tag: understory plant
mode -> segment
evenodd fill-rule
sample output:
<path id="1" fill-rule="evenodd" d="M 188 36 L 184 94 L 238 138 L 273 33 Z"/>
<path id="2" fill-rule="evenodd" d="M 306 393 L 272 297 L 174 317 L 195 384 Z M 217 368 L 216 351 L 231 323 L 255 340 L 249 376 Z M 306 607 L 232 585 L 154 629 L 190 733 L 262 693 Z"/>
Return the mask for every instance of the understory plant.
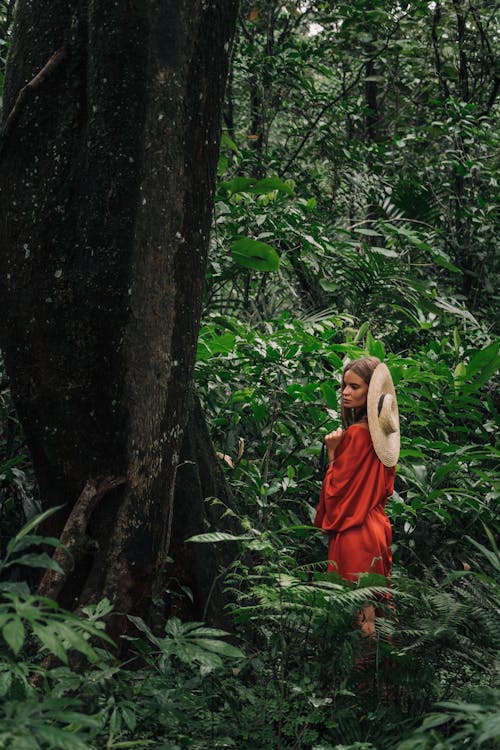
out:
<path id="1" fill-rule="evenodd" d="M 154 747 L 160 750 L 224 748 L 263 750 L 270 747 L 376 749 L 458 748 L 464 736 L 472 747 L 494 748 L 495 700 L 496 613 L 499 605 L 498 572 L 500 560 L 494 538 L 475 548 L 483 560 L 482 571 L 453 570 L 438 581 L 433 569 L 418 580 L 396 569 L 391 588 L 381 576 L 365 575 L 356 585 L 324 572 L 324 560 L 312 561 L 322 544 L 320 532 L 308 525 L 260 529 L 243 517 L 241 526 L 248 530 L 232 540 L 242 547 L 227 580 L 235 629 L 232 635 L 197 622 L 183 624 L 175 617 L 168 620 L 162 634 L 153 633 L 140 618 L 131 618 L 137 633 L 129 639 L 129 658 L 120 663 L 103 627 L 111 609 L 106 600 L 84 610 L 78 617 L 28 592 L 25 584 L 3 580 L 0 618 L 2 633 L 0 748 L 94 750 L 98 748 Z M 18 533 L 3 567 L 4 579 L 11 564 L 47 565 L 29 546 L 51 541 L 32 533 L 35 522 Z M 363 639 L 356 623 L 358 610 L 370 603 L 377 605 L 377 640 Z M 190 539 L 190 544 L 226 543 L 231 535 L 215 532 Z M 304 562 L 295 553 L 301 543 Z"/>

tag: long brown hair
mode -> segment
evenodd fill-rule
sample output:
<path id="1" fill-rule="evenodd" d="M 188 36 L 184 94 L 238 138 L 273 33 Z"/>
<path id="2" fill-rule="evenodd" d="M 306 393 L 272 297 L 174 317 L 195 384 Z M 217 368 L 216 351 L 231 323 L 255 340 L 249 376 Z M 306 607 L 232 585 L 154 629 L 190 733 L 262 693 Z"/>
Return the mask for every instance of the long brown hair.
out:
<path id="1" fill-rule="evenodd" d="M 343 391 L 345 383 L 344 382 L 345 374 L 351 370 L 357 375 L 362 378 L 364 382 L 368 385 L 375 369 L 380 363 L 380 359 L 374 356 L 366 356 L 352 361 L 345 365 L 342 373 L 341 386 L 341 391 Z M 342 403 L 341 410 L 341 415 L 344 428 L 356 422 L 365 421 L 367 412 L 366 405 L 357 409 L 346 409 Z"/>

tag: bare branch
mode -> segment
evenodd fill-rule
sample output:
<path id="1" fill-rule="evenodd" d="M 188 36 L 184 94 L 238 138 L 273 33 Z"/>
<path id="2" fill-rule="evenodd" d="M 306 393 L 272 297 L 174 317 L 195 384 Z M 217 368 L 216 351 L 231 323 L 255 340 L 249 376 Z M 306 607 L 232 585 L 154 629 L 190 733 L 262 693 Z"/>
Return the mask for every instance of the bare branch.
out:
<path id="1" fill-rule="evenodd" d="M 439 42 L 437 33 L 437 29 L 441 19 L 441 7 L 439 2 L 437 2 L 435 8 L 432 26 L 432 37 L 435 61 L 435 68 L 442 91 L 444 100 L 447 100 L 450 95 L 447 82 L 443 75 L 441 58 L 439 48 Z"/>
<path id="2" fill-rule="evenodd" d="M 3 125 L 0 135 L 0 154 L 8 136 L 21 112 L 23 105 L 30 94 L 34 91 L 56 70 L 67 55 L 67 47 L 63 46 L 52 55 L 48 61 L 38 73 L 21 89 L 13 106 Z"/>

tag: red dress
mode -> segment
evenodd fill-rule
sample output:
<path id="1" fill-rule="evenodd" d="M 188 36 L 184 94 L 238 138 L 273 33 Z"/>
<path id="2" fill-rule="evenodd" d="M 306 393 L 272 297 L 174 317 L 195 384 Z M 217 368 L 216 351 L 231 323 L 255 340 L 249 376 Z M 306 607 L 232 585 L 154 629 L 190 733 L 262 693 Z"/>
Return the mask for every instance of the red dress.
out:
<path id="1" fill-rule="evenodd" d="M 333 465 L 328 468 L 323 483 L 314 524 L 329 534 L 328 555 L 328 570 L 338 572 L 344 579 L 356 581 L 360 573 L 373 572 L 389 576 L 392 560 L 391 546 L 392 534 L 390 522 L 384 510 L 387 499 L 394 490 L 395 467 L 389 469 L 383 465 L 375 453 L 369 431 L 360 424 L 354 424 L 347 429 L 340 444 L 337 448 Z"/>

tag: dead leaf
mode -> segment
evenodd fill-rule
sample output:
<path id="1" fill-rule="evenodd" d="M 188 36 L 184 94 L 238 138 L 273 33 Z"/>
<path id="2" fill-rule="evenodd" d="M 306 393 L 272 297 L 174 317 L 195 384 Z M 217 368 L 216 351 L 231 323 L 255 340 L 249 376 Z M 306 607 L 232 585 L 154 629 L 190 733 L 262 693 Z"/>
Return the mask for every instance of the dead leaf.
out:
<path id="1" fill-rule="evenodd" d="M 238 463 L 240 461 L 242 457 L 244 452 L 245 444 L 244 438 L 240 437 L 238 441 L 238 452 L 237 459 Z"/>
<path id="2" fill-rule="evenodd" d="M 234 469 L 234 463 L 232 459 L 229 455 L 221 453 L 222 452 L 216 452 L 217 457 L 222 460 L 226 462 L 230 467 L 230 468 Z"/>

